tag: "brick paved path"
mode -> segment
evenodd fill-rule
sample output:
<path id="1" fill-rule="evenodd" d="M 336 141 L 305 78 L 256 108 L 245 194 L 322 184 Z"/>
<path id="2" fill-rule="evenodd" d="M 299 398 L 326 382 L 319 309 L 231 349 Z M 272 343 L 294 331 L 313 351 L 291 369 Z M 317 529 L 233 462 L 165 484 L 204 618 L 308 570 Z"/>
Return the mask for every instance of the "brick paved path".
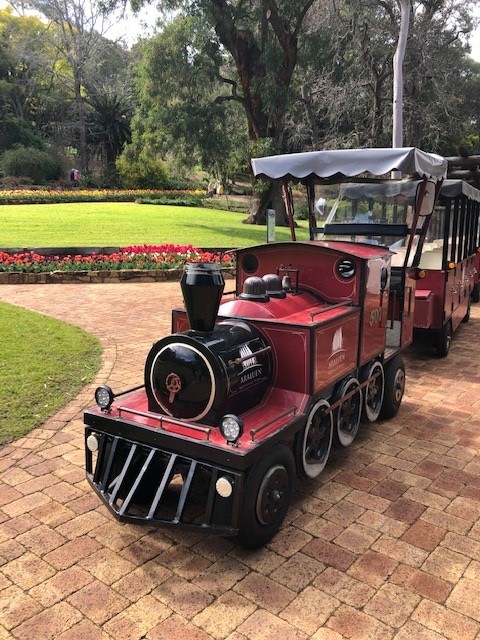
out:
<path id="1" fill-rule="evenodd" d="M 0 287 L 0 299 L 74 322 L 101 337 L 106 352 L 97 380 L 74 401 L 38 429 L 0 451 L 0 640 L 86 639 L 217 640 L 338 640 L 345 638 L 364 640 L 461 640 L 480 639 L 480 373 L 479 369 L 480 305 L 473 308 L 471 321 L 456 334 L 448 359 L 436 360 L 417 347 L 407 357 L 407 391 L 399 415 L 392 421 L 363 428 L 353 447 L 343 455 L 336 453 L 319 480 L 298 484 L 284 527 L 268 547 L 253 553 L 242 550 L 233 541 L 197 534 L 121 525 L 108 514 L 84 481 L 82 411 L 91 401 L 95 384 L 108 381 L 116 390 L 142 382 L 144 360 L 151 343 L 169 331 L 170 309 L 180 301 L 178 284 L 119 284 L 113 285 L 30 285 Z"/>

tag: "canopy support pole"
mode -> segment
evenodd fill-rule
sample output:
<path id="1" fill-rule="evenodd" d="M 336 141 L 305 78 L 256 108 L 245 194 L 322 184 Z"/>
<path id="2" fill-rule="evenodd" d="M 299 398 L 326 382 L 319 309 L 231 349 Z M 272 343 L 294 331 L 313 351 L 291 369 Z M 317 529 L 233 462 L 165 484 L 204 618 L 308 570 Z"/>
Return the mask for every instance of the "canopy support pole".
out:
<path id="1" fill-rule="evenodd" d="M 292 241 L 296 241 L 294 217 L 293 197 L 292 192 L 288 185 L 288 180 L 283 178 L 282 183 L 283 198 L 285 206 L 290 229 L 291 233 L 291 237 Z"/>

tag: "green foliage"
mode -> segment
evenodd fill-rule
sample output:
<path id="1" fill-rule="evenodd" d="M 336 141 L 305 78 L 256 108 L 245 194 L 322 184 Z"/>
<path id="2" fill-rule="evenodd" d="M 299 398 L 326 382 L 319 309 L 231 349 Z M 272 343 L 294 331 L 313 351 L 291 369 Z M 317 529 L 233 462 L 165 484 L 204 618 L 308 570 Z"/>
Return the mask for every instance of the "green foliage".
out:
<path id="1" fill-rule="evenodd" d="M 93 380 L 100 363 L 101 347 L 98 339 L 82 330 L 39 314 L 31 312 L 0 302 L 0 333 L 5 339 L 0 340 L 0 444 L 11 441 L 43 423 L 45 419 L 76 396 L 83 387 Z"/>
<path id="2" fill-rule="evenodd" d="M 0 153 L 19 144 L 28 147 L 34 147 L 40 149 L 44 147 L 44 140 L 35 132 L 30 123 L 22 119 L 12 115 L 5 115 L 0 121 Z"/>
<path id="3" fill-rule="evenodd" d="M 128 144 L 124 153 L 116 160 L 116 165 L 122 185 L 126 188 L 135 189 L 164 189 L 168 184 L 168 178 L 166 164 L 161 160 L 146 153 L 142 153 L 137 157 L 132 156 L 133 154 L 129 152 Z"/>
<path id="4" fill-rule="evenodd" d="M 231 99 L 231 85 L 223 83 L 220 76 L 225 70 L 226 57 L 212 31 L 203 21 L 193 16 L 179 16 L 139 49 L 140 56 L 136 81 L 139 97 L 139 108 L 132 122 L 133 136 L 133 145 L 137 150 L 149 149 L 152 154 L 159 153 L 165 157 L 172 157 L 176 163 L 190 168 L 199 165 L 223 184 L 237 172 L 245 170 L 248 164 L 247 133 L 244 114 L 239 103 Z"/>
<path id="5" fill-rule="evenodd" d="M 183 206 L 192 207 L 203 206 L 203 199 L 200 197 L 191 196 L 187 197 L 180 198 L 170 197 L 146 198 L 137 198 L 136 202 L 140 204 L 169 205 L 167 206 Z"/>
<path id="6" fill-rule="evenodd" d="M 101 86 L 91 90 L 88 102 L 92 109 L 87 118 L 87 125 L 88 141 L 93 147 L 99 157 L 105 161 L 107 169 L 113 167 L 124 146 L 131 140 L 130 122 L 132 117 L 133 107 L 132 99 L 125 89 L 121 90 L 111 86 Z"/>
<path id="7" fill-rule="evenodd" d="M 0 164 L 3 176 L 25 176 L 31 178 L 33 182 L 40 184 L 57 179 L 62 175 L 62 170 L 58 162 L 47 153 L 36 148 L 19 146 L 3 152 Z"/>

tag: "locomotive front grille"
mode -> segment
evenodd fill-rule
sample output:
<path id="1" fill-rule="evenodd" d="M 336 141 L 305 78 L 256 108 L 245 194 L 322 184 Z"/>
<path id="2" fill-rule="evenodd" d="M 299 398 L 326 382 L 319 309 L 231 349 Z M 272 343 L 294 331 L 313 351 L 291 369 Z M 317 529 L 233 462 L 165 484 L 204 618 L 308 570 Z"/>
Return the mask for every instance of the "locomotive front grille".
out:
<path id="1" fill-rule="evenodd" d="M 236 533 L 243 482 L 242 474 L 148 445 L 130 441 L 121 437 L 86 429 L 86 436 L 86 461 L 87 479 L 105 504 L 119 520 L 149 524 L 178 525 L 195 528 L 200 527 L 226 534 Z M 225 495 L 225 491 L 219 491 L 217 486 L 231 486 L 231 495 Z M 92 446 L 92 438 L 96 445 Z"/>

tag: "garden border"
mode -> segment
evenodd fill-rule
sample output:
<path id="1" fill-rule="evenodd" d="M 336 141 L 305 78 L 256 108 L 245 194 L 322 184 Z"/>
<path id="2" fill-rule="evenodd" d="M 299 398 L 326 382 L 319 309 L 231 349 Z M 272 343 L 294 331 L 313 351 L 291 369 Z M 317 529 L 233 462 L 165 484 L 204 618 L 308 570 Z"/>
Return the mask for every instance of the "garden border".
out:
<path id="1" fill-rule="evenodd" d="M 57 284 L 114 283 L 137 282 L 141 283 L 179 281 L 183 273 L 183 269 L 161 270 L 133 270 L 91 271 L 59 271 L 32 273 L 14 272 L 0 272 L 0 285 L 5 284 Z M 221 269 L 225 279 L 234 279 L 234 274 L 231 270 Z"/>

